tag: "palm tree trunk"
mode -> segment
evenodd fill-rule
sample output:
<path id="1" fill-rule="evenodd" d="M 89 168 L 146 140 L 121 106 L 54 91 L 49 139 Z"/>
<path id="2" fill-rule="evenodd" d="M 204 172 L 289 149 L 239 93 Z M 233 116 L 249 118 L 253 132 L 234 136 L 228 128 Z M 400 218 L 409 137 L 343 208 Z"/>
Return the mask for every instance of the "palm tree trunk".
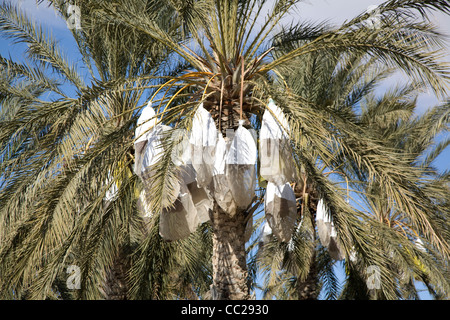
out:
<path id="1" fill-rule="evenodd" d="M 296 286 L 297 290 L 298 298 L 300 300 L 316 300 L 318 295 L 318 270 L 317 266 L 316 255 L 314 251 L 311 261 L 309 273 L 304 281 L 298 281 Z"/>
<path id="2" fill-rule="evenodd" d="M 127 272 L 130 267 L 130 261 L 129 257 L 126 252 L 126 250 L 122 249 L 118 253 L 106 275 L 104 287 L 104 296 L 106 300 L 127 300 L 128 294 Z"/>
<path id="3" fill-rule="evenodd" d="M 215 205 L 214 211 L 210 213 L 213 230 L 213 255 L 212 259 L 213 271 L 213 283 L 212 298 L 216 300 L 245 300 L 249 298 L 247 263 L 246 263 L 245 240 L 246 215 L 242 212 L 238 212 L 232 217 Z"/>

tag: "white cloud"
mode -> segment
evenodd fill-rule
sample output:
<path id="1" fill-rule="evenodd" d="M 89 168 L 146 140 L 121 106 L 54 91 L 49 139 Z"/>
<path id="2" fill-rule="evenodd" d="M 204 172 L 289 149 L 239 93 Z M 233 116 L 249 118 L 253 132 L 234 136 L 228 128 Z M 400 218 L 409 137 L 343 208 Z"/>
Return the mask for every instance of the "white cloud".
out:
<path id="1" fill-rule="evenodd" d="M 328 21 L 332 24 L 338 25 L 364 12 L 373 5 L 379 5 L 385 2 L 385 0 L 307 0 L 298 5 L 297 15 L 291 17 L 296 21 L 306 20 L 311 21 Z M 450 16 L 442 13 L 431 12 L 430 21 L 435 24 L 442 33 L 450 35 Z M 419 96 L 418 104 L 420 113 L 440 102 L 432 93 L 428 92 Z M 390 88 L 399 82 L 406 82 L 405 74 L 397 73 L 394 76 L 386 81 L 386 88 Z M 449 36 L 447 44 L 447 53 L 443 59 L 450 63 L 450 38 Z"/>
<path id="2" fill-rule="evenodd" d="M 300 18 L 314 21 L 328 19 L 335 24 L 341 23 L 358 15 L 366 11 L 371 6 L 378 5 L 386 1 L 374 0 L 317 0 L 311 1 L 304 1 L 298 5 L 300 16 Z"/>

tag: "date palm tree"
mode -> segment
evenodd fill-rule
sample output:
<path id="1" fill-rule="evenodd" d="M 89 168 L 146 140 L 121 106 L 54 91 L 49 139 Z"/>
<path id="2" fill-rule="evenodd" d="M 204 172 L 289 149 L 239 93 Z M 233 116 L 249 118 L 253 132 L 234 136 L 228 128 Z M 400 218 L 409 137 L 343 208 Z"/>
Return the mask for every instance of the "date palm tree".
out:
<path id="1" fill-rule="evenodd" d="M 0 170 L 0 279 L 1 297 L 17 299 L 72 298 L 82 299 L 181 298 L 202 296 L 209 289 L 210 251 L 211 240 L 206 230 L 199 230 L 197 234 L 176 245 L 162 242 L 157 225 L 149 219 L 140 195 L 141 183 L 133 173 L 133 144 L 134 128 L 147 91 L 159 83 L 158 73 L 167 71 L 168 50 L 147 36 L 133 33 L 124 25 L 101 24 L 91 13 L 91 1 L 80 7 L 83 29 L 71 29 L 76 48 L 85 72 L 64 55 L 57 41 L 12 4 L 5 2 L 0 5 L 0 33 L 15 42 L 27 44 L 25 63 L 1 57 Z M 133 293 L 129 278 L 129 271 L 141 251 L 147 252 L 147 264 L 139 266 L 145 270 L 149 286 L 145 292 Z M 174 11 L 167 7 L 167 11 L 154 22 L 166 27 L 172 20 Z M 67 17 L 66 1 L 54 1 L 53 5 L 63 17 Z M 72 276 L 79 278 L 80 284 L 75 289 L 67 283 Z M 66 274 L 74 269 L 78 274 Z M 179 36 L 175 29 L 173 37 Z"/>
<path id="2" fill-rule="evenodd" d="M 427 109 L 425 113 L 417 115 L 417 86 L 412 85 L 392 89 L 380 98 L 368 96 L 358 122 L 370 131 L 387 146 L 410 156 L 410 165 L 416 171 L 415 188 L 411 188 L 411 192 L 417 194 L 423 203 L 433 203 L 434 209 L 426 212 L 427 220 L 422 222 L 435 225 L 436 231 L 448 238 L 448 224 L 444 221 L 447 214 L 449 184 L 447 172 L 436 168 L 432 163 L 450 143 L 445 134 L 448 130 L 449 120 L 448 100 L 436 106 Z M 398 205 L 391 206 L 388 194 L 381 192 L 380 183 L 375 182 L 357 188 L 365 194 L 363 202 L 368 212 L 367 222 L 377 242 L 385 253 L 385 264 L 391 271 L 391 275 L 397 297 L 404 299 L 418 299 L 418 292 L 414 281 L 424 282 L 430 295 L 437 299 L 447 299 L 450 281 L 445 256 L 430 242 L 428 234 L 416 227 L 411 218 Z M 386 293 L 373 290 L 368 297 L 380 299 L 386 298 Z M 353 290 L 346 287 L 343 292 L 343 297 L 350 298 L 357 296 Z M 361 267 L 356 258 L 353 264 L 347 269 L 352 272 Z"/>
<path id="3" fill-rule="evenodd" d="M 326 299 L 363 299 L 378 298 L 415 299 L 419 298 L 415 280 L 426 283 L 429 293 L 437 299 L 448 296 L 449 280 L 445 257 L 438 251 L 424 243 L 407 215 L 394 204 L 390 204 L 388 194 L 380 192 L 379 183 L 375 181 L 367 181 L 365 175 L 356 164 L 343 160 L 340 167 L 335 173 L 325 170 L 324 174 L 328 176 L 338 173 L 346 176 L 347 182 L 335 177 L 336 188 L 343 189 L 342 197 L 348 197 L 347 191 L 350 186 L 354 203 L 360 205 L 361 228 L 376 239 L 377 247 L 384 251 L 384 255 L 378 257 L 375 266 L 386 265 L 391 275 L 391 285 L 383 287 L 379 290 L 369 290 L 367 283 L 369 267 L 361 257 L 377 253 L 370 246 L 366 252 L 354 252 L 341 263 L 348 275 L 341 288 L 334 267 L 338 262 L 319 241 L 315 217 L 317 209 L 317 192 L 310 189 L 298 194 L 300 202 L 298 210 L 302 219 L 290 244 L 281 244 L 272 237 L 266 235 L 257 255 L 262 269 L 266 275 L 263 288 L 265 298 L 282 297 L 290 299 L 317 299 L 320 293 Z M 438 140 L 440 135 L 448 130 L 448 103 L 431 108 L 423 115 L 416 114 L 416 98 L 419 91 L 417 85 L 410 85 L 386 93 L 380 98 L 376 98 L 374 92 L 376 81 L 386 77 L 386 72 L 376 73 L 371 77 L 367 77 L 370 67 L 366 64 L 357 68 L 352 67 L 340 69 L 336 66 L 326 73 L 331 76 L 323 83 L 320 78 L 305 77 L 308 84 L 313 83 L 323 89 L 319 101 L 335 101 L 329 104 L 345 109 L 349 107 L 347 115 L 356 124 L 364 127 L 366 134 L 375 137 L 385 145 L 411 156 L 410 163 L 412 169 L 420 168 L 417 182 L 424 193 L 420 196 L 437 204 L 436 210 L 443 210 L 448 202 L 448 176 L 432 166 L 432 162 L 448 146 L 448 139 Z M 447 214 L 442 211 L 431 211 L 427 213 L 428 221 L 438 221 Z M 443 220 L 435 225 L 445 237 L 449 227 Z M 346 91 L 343 82 L 334 80 L 346 74 L 345 79 L 354 83 L 348 87 L 352 91 Z M 305 87 L 302 80 L 294 77 L 299 89 Z M 324 62 L 316 66 L 322 68 L 328 63 Z M 366 76 L 361 82 L 361 74 Z"/>
<path id="4" fill-rule="evenodd" d="M 377 250 L 375 240 L 367 237 L 366 228 L 361 226 L 358 211 L 345 202 L 341 193 L 307 156 L 304 145 L 313 146 L 319 162 L 334 171 L 345 161 L 353 164 L 370 181 L 381 181 L 382 192 L 388 194 L 390 203 L 395 202 L 418 230 L 428 236 L 429 240 L 444 256 L 448 256 L 448 239 L 438 224 L 430 223 L 426 213 L 435 209 L 435 203 L 423 202 L 417 188 L 417 175 L 411 169 L 409 158 L 404 153 L 397 152 L 366 133 L 362 127 L 354 123 L 347 110 L 335 109 L 327 105 L 318 106 L 303 95 L 292 91 L 285 79 L 285 71 L 295 67 L 296 59 L 309 54 L 325 52 L 335 58 L 356 54 L 364 56 L 361 61 L 369 59 L 404 72 L 414 80 L 430 87 L 438 95 L 445 96 L 448 77 L 448 67 L 438 61 L 437 50 L 442 47 L 441 36 L 427 19 L 430 9 L 448 13 L 450 3 L 446 1 L 387 1 L 379 7 L 378 28 L 366 23 L 371 14 L 364 13 L 336 28 L 301 21 L 284 27 L 282 21 L 300 1 L 275 0 L 271 1 L 204 0 L 200 1 L 169 1 L 184 20 L 187 39 L 178 42 L 154 23 L 152 15 L 137 14 L 132 1 L 125 1 L 117 7 L 100 6 L 99 15 L 108 21 L 125 23 L 138 32 L 142 32 L 173 51 L 173 58 L 186 62 L 186 68 L 175 75 L 166 77 L 167 81 L 160 88 L 161 95 L 154 95 L 152 101 L 161 122 L 192 132 L 192 119 L 200 105 L 209 112 L 219 132 L 238 129 L 242 120 L 246 128 L 258 129 L 269 98 L 273 99 L 289 120 L 290 138 L 298 175 L 305 173 L 312 183 L 317 196 L 324 199 L 330 209 L 343 255 L 347 258 L 353 249 L 359 252 L 371 252 L 364 257 L 367 265 L 376 264 L 383 255 L 382 250 Z M 255 195 L 254 202 L 232 214 L 216 205 L 210 213 L 213 236 L 213 293 L 217 299 L 247 299 L 249 295 L 248 274 L 245 250 L 245 225 L 262 200 Z M 158 174 L 154 177 L 152 209 L 160 213 L 169 193 L 166 189 L 176 172 L 166 152 L 154 169 Z M 385 292 L 392 292 L 389 270 L 381 266 L 381 277 Z M 167 151 L 173 150 L 169 141 L 166 146 Z M 235 181 L 235 185 L 250 181 Z M 305 88 L 312 91 L 316 88 Z"/>

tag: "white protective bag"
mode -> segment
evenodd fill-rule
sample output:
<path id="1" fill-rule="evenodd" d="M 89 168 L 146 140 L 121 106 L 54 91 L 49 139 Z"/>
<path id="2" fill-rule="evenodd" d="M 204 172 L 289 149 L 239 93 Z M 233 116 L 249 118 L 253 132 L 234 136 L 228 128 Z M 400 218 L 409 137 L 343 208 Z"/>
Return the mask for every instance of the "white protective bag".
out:
<path id="1" fill-rule="evenodd" d="M 321 243 L 323 247 L 328 247 L 330 241 L 332 221 L 331 220 L 331 216 L 328 211 L 323 202 L 323 199 L 319 199 L 316 212 L 316 223 L 318 231 L 319 238 Z"/>
<path id="2" fill-rule="evenodd" d="M 155 170 L 154 166 L 159 162 L 163 154 L 164 150 L 162 143 L 162 139 L 164 139 L 164 133 L 172 129 L 171 127 L 164 125 L 157 125 L 149 132 L 142 162 L 141 171 L 141 177 L 147 197 L 151 197 L 153 190 L 153 184 L 156 183 L 154 178 L 155 174 Z M 180 185 L 177 181 L 173 181 L 173 192 L 168 196 L 167 203 L 163 206 L 165 207 L 169 206 L 174 203 L 177 198 L 180 191 Z"/>
<path id="3" fill-rule="evenodd" d="M 271 182 L 268 182 L 265 197 L 265 213 L 267 221 L 271 228 L 273 233 L 278 240 L 283 242 L 287 242 L 291 239 L 295 226 L 297 215 L 297 210 L 295 194 L 289 183 L 286 183 L 282 185 L 277 185 Z"/>
<path id="4" fill-rule="evenodd" d="M 197 187 L 196 173 L 192 164 L 190 145 L 186 131 L 182 130 L 175 130 L 172 135 L 175 144 L 172 154 L 172 160 L 178 170 L 180 191 L 173 207 L 164 209 L 160 217 L 160 236 L 167 241 L 173 241 L 186 238 L 197 229 L 199 225 L 209 220 L 209 211 L 212 207 L 213 203 L 205 189 Z"/>
<path id="5" fill-rule="evenodd" d="M 209 195 L 207 190 L 204 188 L 199 188 L 195 182 L 187 185 L 190 195 L 194 204 L 199 221 L 199 225 L 210 220 L 209 211 L 213 209 L 213 201 Z"/>
<path id="6" fill-rule="evenodd" d="M 293 161 L 292 152 L 290 144 L 289 129 L 289 124 L 286 117 L 278 106 L 277 107 L 271 98 L 263 116 L 260 133 L 260 175 L 266 180 L 280 185 L 295 180 L 295 165 Z"/>
<path id="7" fill-rule="evenodd" d="M 236 131 L 233 139 L 227 152 L 225 160 L 225 173 L 231 193 L 236 204 L 237 209 L 246 209 L 251 203 L 255 195 L 256 179 L 256 174 L 257 148 L 254 136 L 245 128 L 243 126 L 244 121 L 240 120 L 238 129 Z"/>
<path id="8" fill-rule="evenodd" d="M 269 223 L 266 221 L 263 226 L 260 235 L 260 241 L 259 239 L 260 245 L 264 245 L 264 244 L 269 242 L 271 234 L 272 234 L 272 230 Z"/>
<path id="9" fill-rule="evenodd" d="M 191 196 L 186 187 L 187 186 L 182 186 L 181 191 L 176 200 L 173 208 L 167 208 L 162 211 L 160 217 L 159 233 L 164 240 L 169 241 L 173 241 L 186 238 L 197 229 L 198 225 L 200 224 L 196 209 Z"/>
<path id="10" fill-rule="evenodd" d="M 217 139 L 217 131 L 214 120 L 209 112 L 200 104 L 194 115 L 192 123 L 192 127 L 189 139 L 191 146 L 191 161 L 196 173 L 196 179 L 199 188 L 208 187 L 212 180 L 212 174 L 214 163 L 214 155 Z"/>
<path id="11" fill-rule="evenodd" d="M 138 119 L 135 131 L 135 140 L 134 144 L 135 150 L 135 155 L 134 170 L 135 174 L 139 176 L 141 175 L 142 164 L 146 143 L 147 145 L 148 136 L 153 127 L 156 125 L 157 121 L 154 110 L 153 111 L 151 100 L 147 105 L 142 111 L 140 116 Z"/>
<path id="12" fill-rule="evenodd" d="M 145 192 L 145 189 L 142 189 L 139 196 L 137 203 L 137 206 L 138 210 L 142 215 L 142 217 L 146 218 L 150 218 L 153 216 L 150 205 L 148 204 L 147 199 Z"/>
<path id="13" fill-rule="evenodd" d="M 218 205 L 226 212 L 231 216 L 235 215 L 237 211 L 237 206 L 231 191 L 229 187 L 227 178 L 225 174 L 226 155 L 228 150 L 226 142 L 222 134 L 219 132 L 216 146 L 215 155 L 215 160 L 213 170 L 212 184 L 210 185 L 211 192 Z"/>
<path id="14" fill-rule="evenodd" d="M 343 252 L 342 252 L 340 244 L 337 238 L 336 230 L 334 225 L 333 223 L 331 227 L 330 242 L 328 246 L 328 251 L 332 259 L 339 261 L 344 259 Z"/>
<path id="15" fill-rule="evenodd" d="M 179 171 L 180 184 L 186 186 L 187 190 L 193 201 L 200 224 L 209 221 L 209 210 L 211 210 L 213 206 L 213 201 L 207 190 L 202 187 L 198 187 L 196 179 L 196 172 L 193 166 L 191 158 L 191 151 L 187 131 L 178 129 L 177 132 L 177 137 L 172 137 L 176 140 L 177 146 L 173 149 L 177 151 L 172 158 Z"/>
<path id="16" fill-rule="evenodd" d="M 342 260 L 343 258 L 342 252 L 337 236 L 334 224 L 332 220 L 331 214 L 329 213 L 328 209 L 324 203 L 323 199 L 319 199 L 316 212 L 316 223 L 321 244 L 328 249 L 328 251 L 331 257 L 336 260 Z"/>

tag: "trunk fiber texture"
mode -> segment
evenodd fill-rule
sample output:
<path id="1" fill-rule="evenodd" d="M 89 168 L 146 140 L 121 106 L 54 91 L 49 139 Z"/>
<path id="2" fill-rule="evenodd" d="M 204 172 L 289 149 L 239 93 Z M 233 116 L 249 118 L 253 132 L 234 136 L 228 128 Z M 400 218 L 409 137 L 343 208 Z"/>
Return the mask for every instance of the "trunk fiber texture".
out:
<path id="1" fill-rule="evenodd" d="M 234 216 L 230 216 L 216 205 L 214 209 L 211 213 L 211 221 L 213 229 L 213 255 L 212 259 L 213 269 L 213 283 L 212 298 L 215 300 L 245 300 L 249 299 L 248 273 L 247 268 L 245 246 L 245 236 L 246 216 L 241 212 L 237 212 Z"/>

